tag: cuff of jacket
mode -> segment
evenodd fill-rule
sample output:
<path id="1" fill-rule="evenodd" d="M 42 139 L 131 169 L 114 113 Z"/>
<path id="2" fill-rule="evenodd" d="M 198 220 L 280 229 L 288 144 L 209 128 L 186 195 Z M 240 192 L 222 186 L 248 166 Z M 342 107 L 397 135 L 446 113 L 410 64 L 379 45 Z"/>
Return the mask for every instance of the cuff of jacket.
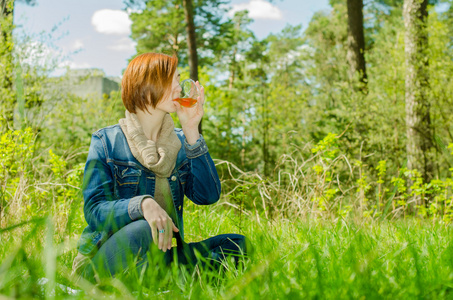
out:
<path id="1" fill-rule="evenodd" d="M 200 138 L 197 140 L 195 144 L 191 145 L 188 144 L 186 139 L 184 142 L 185 150 L 187 157 L 187 158 L 192 159 L 198 157 L 207 153 L 208 152 L 208 148 L 204 139 L 202 135 L 200 133 Z"/>
<path id="2" fill-rule="evenodd" d="M 128 212 L 129 216 L 133 221 L 139 219 L 143 217 L 143 213 L 141 205 L 143 200 L 148 197 L 153 198 L 149 195 L 141 195 L 139 196 L 134 197 L 129 201 L 128 208 Z"/>

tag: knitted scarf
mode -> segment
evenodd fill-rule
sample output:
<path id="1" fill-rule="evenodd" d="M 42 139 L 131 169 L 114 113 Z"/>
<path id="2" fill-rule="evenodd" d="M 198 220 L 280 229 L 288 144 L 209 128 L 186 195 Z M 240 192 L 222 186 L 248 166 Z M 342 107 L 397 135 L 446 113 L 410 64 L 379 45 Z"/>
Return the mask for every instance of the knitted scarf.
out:
<path id="1" fill-rule="evenodd" d="M 177 222 L 173 211 L 172 199 L 170 191 L 170 187 L 167 179 L 171 174 L 175 166 L 177 155 L 181 147 L 181 143 L 174 130 L 174 123 L 170 115 L 166 114 L 163 120 L 162 126 L 157 138 L 157 142 L 148 139 L 145 135 L 142 127 L 137 117 L 137 115 L 126 110 L 125 118 L 118 120 L 123 132 L 126 137 L 128 144 L 133 155 L 140 163 L 155 174 L 156 178 L 154 200 L 167 212 L 174 222 Z"/>

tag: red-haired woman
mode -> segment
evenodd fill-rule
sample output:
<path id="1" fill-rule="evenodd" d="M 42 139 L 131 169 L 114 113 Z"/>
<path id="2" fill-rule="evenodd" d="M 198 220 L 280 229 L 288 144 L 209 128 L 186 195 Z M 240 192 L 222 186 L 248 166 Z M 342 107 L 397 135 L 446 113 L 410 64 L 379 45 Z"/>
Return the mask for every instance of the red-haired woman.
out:
<path id="1" fill-rule="evenodd" d="M 194 254 L 195 249 L 214 266 L 218 267 L 226 256 L 234 256 L 237 263 L 238 257 L 246 254 L 245 237 L 237 234 L 227 234 L 216 236 L 200 242 L 188 244 L 184 242 L 183 211 L 184 195 L 196 204 L 207 205 L 219 200 L 221 189 L 219 178 L 205 142 L 198 130 L 198 125 L 203 115 L 204 89 L 196 82 L 201 92 L 195 107 L 187 108 L 172 100 L 179 97 L 181 89 L 179 82 L 180 76 L 177 70 L 177 58 L 162 54 L 146 53 L 136 57 L 129 64 L 122 78 L 122 99 L 126 109 L 125 116 L 118 124 L 101 129 L 93 133 L 83 179 L 84 213 L 88 225 L 84 230 L 78 244 L 78 255 L 74 262 L 74 271 L 91 280 L 95 273 L 113 275 L 124 270 L 133 259 L 140 266 L 150 265 L 147 259 L 158 252 L 167 265 L 176 260 L 180 263 L 193 266 L 199 262 Z M 176 113 L 183 129 L 175 129 L 170 113 Z M 172 237 L 177 239 L 177 247 L 172 247 Z"/>

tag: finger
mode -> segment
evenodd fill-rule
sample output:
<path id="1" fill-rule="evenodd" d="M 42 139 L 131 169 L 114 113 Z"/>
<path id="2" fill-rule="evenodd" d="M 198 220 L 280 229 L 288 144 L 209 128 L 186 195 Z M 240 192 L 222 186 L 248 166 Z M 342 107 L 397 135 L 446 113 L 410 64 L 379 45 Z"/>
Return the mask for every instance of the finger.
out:
<path id="1" fill-rule="evenodd" d="M 163 250 L 164 234 L 164 233 L 159 232 L 159 239 L 158 248 L 162 250 Z M 160 224 L 158 226 L 158 230 L 160 231 L 165 228 Z"/>
<path id="2" fill-rule="evenodd" d="M 200 104 L 197 107 L 197 113 L 202 116 L 203 116 L 204 112 L 203 102 L 200 98 L 199 100 Z"/>
<path id="3" fill-rule="evenodd" d="M 204 87 L 201 87 L 200 91 L 200 95 L 199 100 L 202 106 L 205 102 Z"/>
<path id="4" fill-rule="evenodd" d="M 204 87 L 200 85 L 199 81 L 195 81 L 197 82 L 195 83 L 199 92 L 199 94 L 200 94 L 198 98 L 201 99 L 202 99 L 202 105 L 204 101 Z"/>
<path id="5" fill-rule="evenodd" d="M 179 230 L 174 224 L 173 222 L 172 224 L 174 233 L 175 232 L 179 232 Z"/>
<path id="6" fill-rule="evenodd" d="M 169 226 L 169 222 L 171 222 L 171 220 L 169 217 L 165 222 L 164 224 L 165 228 L 164 241 L 163 246 L 163 250 L 166 249 L 164 250 L 168 249 L 168 245 L 171 244 L 171 239 L 169 242 L 170 236 L 169 238 L 171 231 L 170 233 Z"/>
<path id="7" fill-rule="evenodd" d="M 169 240 L 169 230 L 170 232 L 169 228 L 168 223 L 172 221 L 171 220 L 168 216 L 163 222 L 163 226 L 165 231 L 164 230 L 163 239 L 162 251 L 166 252 L 167 248 L 168 248 L 168 244 L 172 245 L 171 244 L 171 240 Z"/>
<path id="8" fill-rule="evenodd" d="M 158 245 L 158 235 L 157 228 L 155 223 L 149 223 L 149 224 L 151 228 L 152 237 L 154 244 Z"/>
<path id="9" fill-rule="evenodd" d="M 196 83 L 199 89 L 203 88 L 203 87 L 198 80 Z"/>
<path id="10" fill-rule="evenodd" d="M 167 240 L 167 244 L 166 249 L 170 250 L 171 249 L 173 233 L 172 230 L 172 222 L 170 218 L 169 219 L 166 225 Z"/>
<path id="11" fill-rule="evenodd" d="M 170 235 L 169 240 L 168 249 L 169 251 L 172 247 L 172 245 L 173 233 L 171 229 L 171 225 L 170 227 L 170 231 L 169 229 Z"/>

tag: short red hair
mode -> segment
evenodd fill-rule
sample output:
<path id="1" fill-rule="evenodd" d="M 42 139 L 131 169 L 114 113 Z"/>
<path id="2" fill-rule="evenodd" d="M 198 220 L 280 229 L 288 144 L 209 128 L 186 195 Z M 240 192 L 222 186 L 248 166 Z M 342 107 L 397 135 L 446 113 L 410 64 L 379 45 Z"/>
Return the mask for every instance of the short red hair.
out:
<path id="1" fill-rule="evenodd" d="M 154 109 L 171 88 L 173 77 L 177 67 L 178 61 L 177 57 L 158 53 L 144 53 L 134 58 L 127 67 L 123 75 L 122 82 L 122 98 L 125 108 L 132 113 L 136 113 L 136 109 L 147 110 L 147 105 L 151 105 Z"/>

